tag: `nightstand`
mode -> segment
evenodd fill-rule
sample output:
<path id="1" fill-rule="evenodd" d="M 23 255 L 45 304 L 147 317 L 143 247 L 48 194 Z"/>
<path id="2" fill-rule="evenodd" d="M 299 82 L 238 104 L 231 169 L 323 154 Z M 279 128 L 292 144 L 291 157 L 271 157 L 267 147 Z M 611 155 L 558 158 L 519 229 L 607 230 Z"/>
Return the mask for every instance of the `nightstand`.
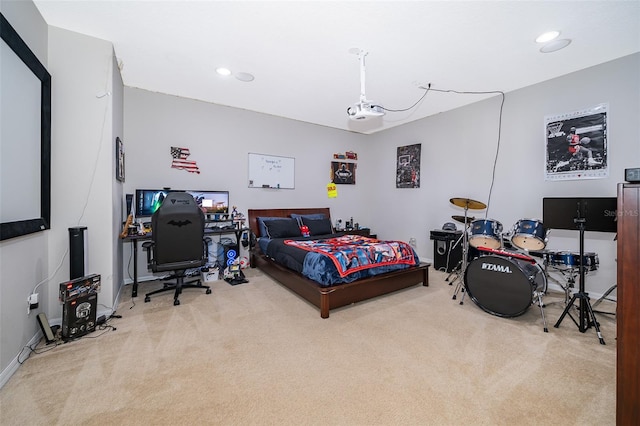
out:
<path id="1" fill-rule="evenodd" d="M 346 230 L 341 232 L 346 235 L 358 235 L 373 238 L 377 238 L 377 234 L 371 234 L 369 228 L 359 228 L 361 229 Z"/>

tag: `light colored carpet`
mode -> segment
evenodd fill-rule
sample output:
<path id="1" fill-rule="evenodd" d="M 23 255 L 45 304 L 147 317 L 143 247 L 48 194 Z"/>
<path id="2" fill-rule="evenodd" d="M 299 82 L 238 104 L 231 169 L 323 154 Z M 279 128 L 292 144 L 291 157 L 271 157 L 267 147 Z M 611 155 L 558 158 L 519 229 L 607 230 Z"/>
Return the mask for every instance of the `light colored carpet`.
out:
<path id="1" fill-rule="evenodd" d="M 223 281 L 215 282 L 210 296 L 199 290 L 185 289 L 180 306 L 172 306 L 172 293 L 155 296 L 149 304 L 125 294 L 117 311 L 123 318 L 108 321 L 117 331 L 97 331 L 84 338 L 31 356 L 0 391 L 0 422 L 4 425 L 113 425 L 118 424 L 317 425 L 615 425 L 615 316 L 597 315 L 607 345 L 600 345 L 593 327 L 582 334 L 567 316 L 558 329 L 553 327 L 564 308 L 560 294 L 546 296 L 546 303 L 557 301 L 546 308 L 550 332 L 544 333 L 539 308 L 533 305 L 522 317 L 505 319 L 485 313 L 467 298 L 464 305 L 452 300 L 453 288 L 444 281 L 446 274 L 430 270 L 430 287 L 418 286 L 333 311 L 328 319 L 321 319 L 317 309 L 256 270 L 247 270 L 248 283 L 232 287 Z M 140 294 L 151 290 L 156 283 L 141 284 Z M 611 311 L 616 305 L 606 301 L 598 308 Z"/>

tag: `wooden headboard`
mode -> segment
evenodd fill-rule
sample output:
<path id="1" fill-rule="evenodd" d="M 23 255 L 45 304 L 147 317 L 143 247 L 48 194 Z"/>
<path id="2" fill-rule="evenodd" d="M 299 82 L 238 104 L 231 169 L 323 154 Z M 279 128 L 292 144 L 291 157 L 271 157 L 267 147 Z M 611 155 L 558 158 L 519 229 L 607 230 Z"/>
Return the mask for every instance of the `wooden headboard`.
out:
<path id="1" fill-rule="evenodd" d="M 307 214 L 321 213 L 331 220 L 330 212 L 330 208 L 291 208 L 289 209 L 249 209 L 248 212 L 249 226 L 252 232 L 258 237 L 260 237 L 260 231 L 257 220 L 258 217 L 290 217 L 291 214 L 298 214 L 302 215 Z"/>

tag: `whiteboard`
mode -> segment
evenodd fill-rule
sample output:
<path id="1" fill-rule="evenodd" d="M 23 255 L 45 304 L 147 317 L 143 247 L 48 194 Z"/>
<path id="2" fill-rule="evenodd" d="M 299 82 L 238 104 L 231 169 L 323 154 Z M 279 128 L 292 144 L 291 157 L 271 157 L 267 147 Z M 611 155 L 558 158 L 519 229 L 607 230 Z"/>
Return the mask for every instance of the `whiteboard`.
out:
<path id="1" fill-rule="evenodd" d="M 252 153 L 248 153 L 248 186 L 251 188 L 267 188 L 294 189 L 295 163 L 295 158 Z"/>

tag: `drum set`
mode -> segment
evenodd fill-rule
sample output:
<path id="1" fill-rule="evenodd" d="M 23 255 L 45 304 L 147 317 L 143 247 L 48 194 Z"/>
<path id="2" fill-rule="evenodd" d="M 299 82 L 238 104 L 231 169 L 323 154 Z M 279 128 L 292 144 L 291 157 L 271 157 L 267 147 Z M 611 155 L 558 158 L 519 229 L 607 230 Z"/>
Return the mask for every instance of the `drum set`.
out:
<path id="1" fill-rule="evenodd" d="M 465 228 L 460 238 L 455 244 L 462 243 L 462 259 L 445 280 L 448 281 L 455 275 L 450 285 L 457 282 L 453 296 L 454 301 L 462 291 L 460 305 L 464 303 L 465 291 L 476 305 L 489 314 L 504 317 L 515 317 L 524 314 L 534 302 L 539 306 L 544 325 L 544 331 L 548 332 L 542 298 L 547 292 L 550 273 L 559 274 L 564 280 L 551 276 L 565 291 L 565 306 L 569 303 L 576 278 L 580 273 L 580 253 L 568 251 L 556 251 L 546 250 L 549 232 L 541 221 L 536 219 L 519 219 L 508 232 L 504 232 L 502 223 L 494 219 L 477 219 L 468 215 L 468 210 L 483 210 L 487 208 L 484 203 L 466 198 L 451 198 L 450 203 L 464 209 L 464 216 L 452 216 L 453 219 L 464 224 Z M 583 262 L 585 272 L 598 270 L 599 262 L 597 253 L 584 253 Z M 541 265 L 534 257 L 542 258 Z"/>

